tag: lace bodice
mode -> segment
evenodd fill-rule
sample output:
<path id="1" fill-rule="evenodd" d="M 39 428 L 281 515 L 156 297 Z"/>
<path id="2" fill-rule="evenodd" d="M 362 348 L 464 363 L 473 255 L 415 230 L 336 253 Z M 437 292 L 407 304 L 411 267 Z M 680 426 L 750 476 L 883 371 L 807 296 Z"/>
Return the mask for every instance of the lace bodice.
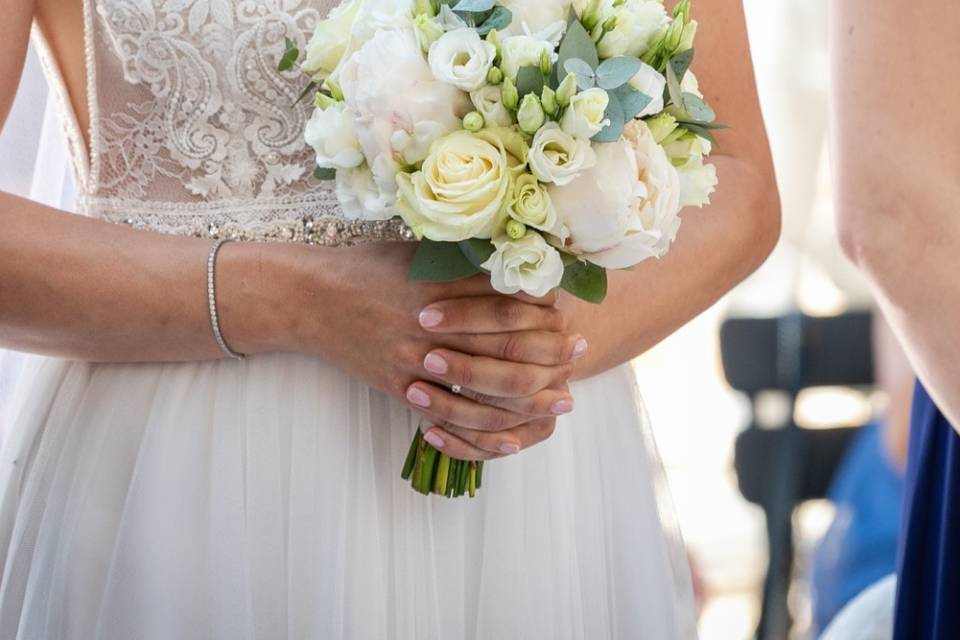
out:
<path id="1" fill-rule="evenodd" d="M 309 99 L 293 106 L 306 81 L 296 70 L 280 74 L 275 68 L 288 36 L 303 49 L 316 23 L 336 2 L 332 0 L 83 0 L 90 123 L 90 149 L 86 148 L 51 56 L 43 55 L 48 71 L 58 86 L 77 176 L 80 213 L 166 232 L 295 240 L 324 241 L 391 232 L 390 224 L 368 225 L 341 220 L 331 185 L 312 178 L 312 152 L 302 139 L 309 112 Z"/>

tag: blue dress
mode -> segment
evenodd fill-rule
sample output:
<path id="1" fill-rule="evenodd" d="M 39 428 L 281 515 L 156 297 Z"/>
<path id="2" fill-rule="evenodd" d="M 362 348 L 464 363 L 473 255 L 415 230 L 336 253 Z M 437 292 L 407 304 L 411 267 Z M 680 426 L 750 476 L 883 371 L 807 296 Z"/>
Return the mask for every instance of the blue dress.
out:
<path id="1" fill-rule="evenodd" d="M 960 638 L 960 436 L 940 412 L 922 385 L 918 384 L 914 400 L 904 513 L 904 525 L 899 558 L 899 583 L 896 609 L 895 640 L 954 640 Z"/>

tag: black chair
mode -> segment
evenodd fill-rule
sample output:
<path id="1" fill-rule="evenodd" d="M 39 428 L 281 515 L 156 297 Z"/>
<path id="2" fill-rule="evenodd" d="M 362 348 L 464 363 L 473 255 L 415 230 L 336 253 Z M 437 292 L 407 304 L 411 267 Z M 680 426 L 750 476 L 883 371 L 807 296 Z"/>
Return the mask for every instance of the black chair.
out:
<path id="1" fill-rule="evenodd" d="M 800 428 L 794 421 L 793 411 L 797 396 L 804 389 L 823 386 L 869 387 L 875 383 L 872 343 L 872 313 L 854 312 L 832 317 L 810 317 L 798 313 L 776 318 L 740 318 L 724 321 L 720 332 L 721 353 L 725 375 L 730 385 L 750 398 L 752 410 L 750 426 L 738 436 L 735 448 L 735 468 L 741 493 L 765 511 L 769 549 L 769 563 L 764 583 L 761 615 L 756 635 L 759 640 L 785 640 L 792 624 L 788 607 L 788 593 L 792 576 L 794 553 L 792 516 L 795 508 L 804 501 L 823 497 L 856 429 L 847 428 L 814 430 Z M 765 391 L 782 391 L 788 398 L 789 410 L 783 424 L 760 424 L 756 410 L 758 394 Z"/>

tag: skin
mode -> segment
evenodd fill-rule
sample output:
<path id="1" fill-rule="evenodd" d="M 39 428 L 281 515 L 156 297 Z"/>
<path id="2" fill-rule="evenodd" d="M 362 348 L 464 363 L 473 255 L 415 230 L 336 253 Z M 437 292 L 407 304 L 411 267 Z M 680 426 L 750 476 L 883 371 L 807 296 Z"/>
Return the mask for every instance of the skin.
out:
<path id="1" fill-rule="evenodd" d="M 708 2 L 697 10 L 704 28 L 697 49 L 718 53 L 703 56 L 696 67 L 708 98 L 732 129 L 719 135 L 720 146 L 714 156 L 723 186 L 710 209 L 687 211 L 680 241 L 667 258 L 611 274 L 609 296 L 601 308 L 561 295 L 543 300 L 495 295 L 484 277 L 448 284 L 407 282 L 405 275 L 413 247 L 392 243 L 347 249 L 231 243 L 222 249 L 217 268 L 218 302 L 224 336 L 235 349 L 249 354 L 280 351 L 312 353 L 404 402 L 436 424 L 426 436 L 452 457 L 489 460 L 534 445 L 552 435 L 558 415 L 574 409 L 567 381 L 599 373 L 637 356 L 683 325 L 761 264 L 779 235 L 779 208 L 769 152 L 757 102 L 740 2 Z M 13 348 L 93 361 L 171 361 L 221 358 L 208 326 L 204 281 L 209 240 L 164 236 L 71 216 L 13 196 L 0 196 L 0 344 Z M 88 123 L 78 0 L 7 0 L 0 30 L 0 116 L 8 112 L 21 70 L 28 26 L 34 14 L 58 57 L 82 128 Z M 453 383 L 465 387 L 460 396 L 447 391 Z"/>
<path id="2" fill-rule="evenodd" d="M 844 250 L 867 274 L 882 308 L 921 380 L 952 424 L 960 426 L 960 294 L 956 279 L 960 242 L 956 205 L 960 196 L 960 124 L 955 115 L 960 106 L 960 85 L 953 81 L 960 43 L 956 36 L 960 19 L 953 4 L 944 0 L 932 2 L 847 0 L 833 4 L 834 86 L 833 94 L 834 147 L 839 223 Z"/>

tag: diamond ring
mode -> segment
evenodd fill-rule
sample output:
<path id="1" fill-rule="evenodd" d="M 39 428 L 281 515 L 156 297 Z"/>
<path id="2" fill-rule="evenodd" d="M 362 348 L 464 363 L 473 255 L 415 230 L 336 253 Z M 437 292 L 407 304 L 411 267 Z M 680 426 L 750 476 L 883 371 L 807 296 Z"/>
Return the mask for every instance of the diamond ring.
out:
<path id="1" fill-rule="evenodd" d="M 462 386 L 458 384 L 455 384 L 451 386 L 451 392 L 454 394 L 461 394 L 462 390 Z"/>

